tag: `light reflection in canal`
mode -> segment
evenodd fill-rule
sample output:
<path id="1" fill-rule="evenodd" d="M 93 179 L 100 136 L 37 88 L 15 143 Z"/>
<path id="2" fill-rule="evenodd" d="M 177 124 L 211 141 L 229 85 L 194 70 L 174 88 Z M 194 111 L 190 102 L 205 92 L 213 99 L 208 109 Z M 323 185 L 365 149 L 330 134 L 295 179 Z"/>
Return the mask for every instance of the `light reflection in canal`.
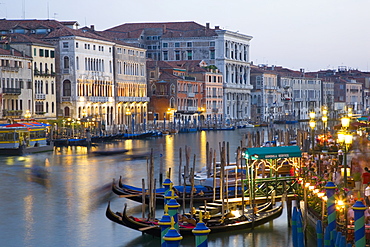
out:
<path id="1" fill-rule="evenodd" d="M 141 207 L 139 203 L 133 202 L 125 198 L 120 198 L 110 192 L 110 185 L 113 178 L 118 179 L 121 175 L 125 183 L 140 187 L 142 178 L 146 179 L 147 165 L 146 160 L 127 160 L 124 155 L 100 156 L 95 156 L 90 153 L 95 150 L 106 148 L 128 148 L 132 154 L 153 149 L 156 171 L 155 178 L 158 178 L 160 154 L 163 150 L 164 162 L 163 172 L 171 166 L 173 182 L 177 182 L 179 167 L 179 147 L 183 150 L 183 166 L 185 162 L 184 155 L 185 146 L 189 146 L 191 150 L 191 165 L 193 155 L 196 154 L 196 169 L 200 170 L 205 165 L 206 157 L 206 143 L 209 142 L 211 148 L 217 151 L 217 160 L 219 160 L 218 145 L 220 141 L 230 141 L 230 160 L 233 161 L 233 155 L 240 142 L 242 134 L 239 130 L 229 132 L 204 132 L 173 135 L 145 140 L 129 140 L 111 143 L 92 147 L 90 151 L 83 147 L 58 148 L 52 153 L 46 153 L 21 157 L 0 157 L 0 201 L 5 203 L 0 203 L 0 217 L 5 224 L 0 224 L 0 237 L 4 246 L 132 246 L 160 246 L 159 240 L 113 223 L 105 218 L 105 210 L 109 200 L 114 211 L 122 211 L 124 203 L 128 204 L 129 211 L 137 216 L 141 215 Z M 257 228 L 253 232 L 247 231 L 209 235 L 209 246 L 289 246 L 290 240 L 285 212 L 279 219 Z M 35 166 L 45 167 L 50 174 L 45 181 L 30 179 L 29 168 Z M 194 238 L 185 238 L 182 242 L 182 246 L 194 246 Z M 160 216 L 162 209 L 159 208 L 156 214 Z"/>

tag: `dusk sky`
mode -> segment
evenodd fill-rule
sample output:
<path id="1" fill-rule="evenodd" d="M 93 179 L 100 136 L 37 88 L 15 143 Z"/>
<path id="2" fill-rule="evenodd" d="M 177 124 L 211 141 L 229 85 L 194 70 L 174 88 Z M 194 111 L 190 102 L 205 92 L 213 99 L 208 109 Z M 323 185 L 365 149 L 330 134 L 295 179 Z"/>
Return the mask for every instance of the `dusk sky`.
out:
<path id="1" fill-rule="evenodd" d="M 189 0 L 185 1 L 167 0 L 138 0 L 134 1 L 120 0 L 9 0 L 0 0 L 0 18 L 15 19 L 55 19 L 61 21 L 78 21 L 81 27 L 95 25 L 95 30 L 102 30 L 128 22 L 155 22 L 194 21 L 204 26 L 208 21 L 213 29 L 215 26 L 253 36 L 250 48 L 250 59 L 255 64 L 265 64 L 281 66 L 297 70 L 303 68 L 307 71 L 313 71 L 323 69 L 337 69 L 339 65 L 370 72 L 370 14 L 370 0 L 364 0 L 232 0 L 228 1 L 222 0 Z"/>

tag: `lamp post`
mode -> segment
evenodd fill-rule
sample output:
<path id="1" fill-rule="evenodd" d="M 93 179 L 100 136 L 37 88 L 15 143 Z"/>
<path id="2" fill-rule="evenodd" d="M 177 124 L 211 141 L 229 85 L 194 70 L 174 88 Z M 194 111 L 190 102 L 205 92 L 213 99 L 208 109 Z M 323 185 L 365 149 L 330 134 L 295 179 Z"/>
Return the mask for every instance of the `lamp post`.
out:
<path id="1" fill-rule="evenodd" d="M 315 112 L 313 111 L 309 113 L 310 118 L 309 125 L 311 129 L 311 139 L 312 145 L 311 143 L 312 147 L 312 161 L 314 161 L 314 130 L 316 126 L 315 117 Z"/>
<path id="2" fill-rule="evenodd" d="M 344 148 L 344 167 L 343 165 L 344 171 L 344 185 L 346 188 L 348 184 L 347 181 L 347 154 L 349 147 L 352 143 L 352 137 L 351 133 L 348 132 L 348 128 L 350 123 L 350 118 L 348 117 L 344 117 L 341 119 L 342 127 L 342 131 L 338 133 L 338 141 Z"/>
<path id="3" fill-rule="evenodd" d="M 324 106 L 322 112 L 323 115 L 322 116 L 323 127 L 324 133 L 324 149 L 326 152 L 326 131 L 328 118 L 327 115 L 327 111 L 328 113 L 326 106 Z"/>
<path id="4" fill-rule="evenodd" d="M 125 111 L 126 119 L 126 131 L 128 131 L 129 125 L 129 118 L 131 114 L 131 112 L 127 107 L 126 109 L 126 113 Z"/>

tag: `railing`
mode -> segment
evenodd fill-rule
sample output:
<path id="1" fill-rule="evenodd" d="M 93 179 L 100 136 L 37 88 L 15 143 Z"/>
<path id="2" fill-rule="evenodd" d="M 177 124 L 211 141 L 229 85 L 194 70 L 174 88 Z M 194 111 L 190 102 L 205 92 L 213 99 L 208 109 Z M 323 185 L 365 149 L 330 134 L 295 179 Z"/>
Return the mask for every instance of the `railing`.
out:
<path id="1" fill-rule="evenodd" d="M 109 101 L 109 97 L 101 96 L 90 96 L 88 99 L 89 101 L 94 102 L 107 102 Z"/>
<path id="2" fill-rule="evenodd" d="M 192 98 L 196 97 L 195 96 L 195 93 L 189 93 L 188 91 L 187 96 L 187 97 Z"/>
<path id="3" fill-rule="evenodd" d="M 4 71 L 13 71 L 11 72 L 16 71 L 18 72 L 19 71 L 19 67 L 12 67 L 8 66 L 2 67 L 0 65 L 1 70 Z"/>
<path id="4" fill-rule="evenodd" d="M 20 95 L 21 93 L 21 89 L 19 88 L 3 88 L 3 93 L 6 94 L 13 94 Z"/>
<path id="5" fill-rule="evenodd" d="M 257 196 L 266 197 L 271 196 L 273 192 L 277 195 L 288 194 L 296 194 L 298 189 L 298 183 L 296 177 L 292 177 L 291 176 L 287 177 L 283 177 L 261 178 L 255 179 L 255 193 Z M 245 192 L 246 196 L 250 192 L 248 188 Z M 247 183 L 248 185 L 248 180 L 244 180 L 246 185 Z"/>
<path id="6" fill-rule="evenodd" d="M 35 96 L 36 100 L 45 100 L 46 99 L 46 95 L 44 94 L 36 94 Z"/>
<path id="7" fill-rule="evenodd" d="M 61 99 L 62 102 L 70 102 L 72 100 L 71 96 L 63 96 Z"/>
<path id="8" fill-rule="evenodd" d="M 129 97 L 119 96 L 115 98 L 117 99 L 116 100 L 120 102 L 149 102 L 149 97 Z"/>
<path id="9" fill-rule="evenodd" d="M 21 116 L 23 112 L 22 110 L 3 110 L 3 115 L 4 117 L 11 116 Z"/>

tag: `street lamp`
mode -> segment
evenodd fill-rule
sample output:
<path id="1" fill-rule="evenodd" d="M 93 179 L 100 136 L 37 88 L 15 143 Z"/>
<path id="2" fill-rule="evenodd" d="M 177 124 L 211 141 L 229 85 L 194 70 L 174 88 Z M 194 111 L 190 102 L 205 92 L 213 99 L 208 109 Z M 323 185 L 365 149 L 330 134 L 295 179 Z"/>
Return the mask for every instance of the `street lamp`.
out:
<path id="1" fill-rule="evenodd" d="M 126 130 L 128 133 L 129 123 L 129 118 L 131 114 L 131 112 L 127 107 L 125 112 L 126 118 Z"/>
<path id="2" fill-rule="evenodd" d="M 28 121 L 30 121 L 28 120 L 32 117 L 31 116 L 30 110 L 26 110 L 26 112 L 24 116 L 27 122 Z"/>
<path id="3" fill-rule="evenodd" d="M 311 129 L 311 134 L 312 150 L 312 160 L 314 160 L 314 130 L 316 126 L 315 117 L 315 111 L 314 113 L 313 111 L 309 113 L 310 118 L 309 125 Z"/>
<path id="4" fill-rule="evenodd" d="M 323 116 L 322 117 L 323 124 L 324 134 L 324 146 L 323 150 L 327 151 L 326 150 L 326 131 L 328 118 L 327 115 L 327 111 L 328 113 L 326 106 L 324 106 L 322 112 Z"/>

